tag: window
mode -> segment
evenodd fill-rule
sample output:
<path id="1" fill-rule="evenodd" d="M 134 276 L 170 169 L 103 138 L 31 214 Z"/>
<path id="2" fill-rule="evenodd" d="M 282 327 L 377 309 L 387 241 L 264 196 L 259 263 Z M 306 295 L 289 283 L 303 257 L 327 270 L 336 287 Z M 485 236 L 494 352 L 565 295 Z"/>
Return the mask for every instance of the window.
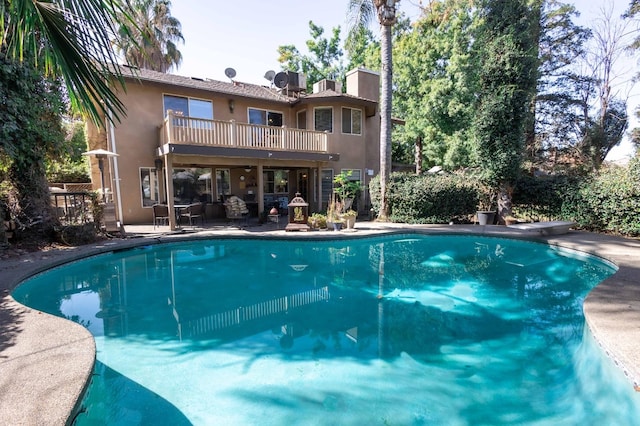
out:
<path id="1" fill-rule="evenodd" d="M 173 173 L 174 201 L 179 204 L 189 204 L 195 202 L 206 202 L 211 201 L 211 169 L 203 168 L 174 168 Z"/>
<path id="2" fill-rule="evenodd" d="M 149 207 L 159 203 L 158 176 L 156 168 L 148 168 L 144 167 L 140 169 L 140 178 L 142 202 L 142 207 Z"/>
<path id="3" fill-rule="evenodd" d="M 163 95 L 164 105 L 164 115 L 166 116 L 167 111 L 171 110 L 186 117 L 205 119 L 213 120 L 213 106 L 211 101 L 191 98 L 168 95 Z"/>
<path id="4" fill-rule="evenodd" d="M 283 123 L 283 117 L 282 113 L 278 112 L 257 109 L 253 108 L 249 108 L 248 112 L 249 116 L 249 123 L 251 124 L 266 125 L 276 127 L 282 127 Z"/>
<path id="5" fill-rule="evenodd" d="M 362 112 L 358 109 L 348 108 L 342 107 L 342 133 L 347 134 L 361 135 L 362 129 Z"/>
<path id="6" fill-rule="evenodd" d="M 302 110 L 297 113 L 297 128 L 299 129 L 303 129 L 303 130 L 307 129 L 307 122 L 306 124 L 307 118 L 307 112 L 306 110 Z"/>
<path id="7" fill-rule="evenodd" d="M 361 170 L 357 169 L 343 169 L 342 168 L 341 173 L 350 174 L 347 178 L 351 181 L 355 181 L 360 182 L 361 180 Z"/>
<path id="8" fill-rule="evenodd" d="M 230 169 L 216 169 L 216 187 L 218 199 L 222 201 L 225 195 L 231 195 L 231 190 Z"/>
<path id="9" fill-rule="evenodd" d="M 323 208 L 326 209 L 330 201 L 333 190 L 333 169 L 323 169 L 321 173 L 321 187 L 322 197 L 321 199 Z"/>
<path id="10" fill-rule="evenodd" d="M 332 122 L 333 124 L 333 108 L 329 107 L 314 108 L 314 129 L 317 131 L 324 131 L 333 132 Z"/>
<path id="11" fill-rule="evenodd" d="M 263 173 L 263 178 L 264 184 L 263 188 L 265 194 L 284 193 L 288 193 L 289 191 L 288 186 L 289 170 L 265 170 Z"/>
<path id="12" fill-rule="evenodd" d="M 357 182 L 361 187 L 362 179 L 362 171 L 359 169 L 341 169 L 341 173 L 345 173 L 348 177 L 349 182 L 350 181 Z M 358 200 L 357 198 L 353 200 L 353 204 L 348 208 L 350 208 L 357 211 L 358 209 Z"/>

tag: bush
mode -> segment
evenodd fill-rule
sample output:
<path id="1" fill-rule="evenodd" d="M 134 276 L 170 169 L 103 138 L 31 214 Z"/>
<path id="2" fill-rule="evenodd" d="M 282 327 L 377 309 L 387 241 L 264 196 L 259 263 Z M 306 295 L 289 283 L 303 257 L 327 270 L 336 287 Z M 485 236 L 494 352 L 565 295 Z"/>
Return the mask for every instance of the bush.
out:
<path id="1" fill-rule="evenodd" d="M 391 174 L 387 187 L 390 212 L 389 219 L 394 222 L 415 223 L 448 223 L 453 220 L 462 221 L 467 221 L 469 216 L 476 212 L 479 199 L 476 183 L 458 175 L 424 175 L 418 176 L 410 174 L 397 172 Z M 380 210 L 379 177 L 375 177 L 370 184 L 370 194 L 373 208 L 376 212 Z"/>
<path id="2" fill-rule="evenodd" d="M 583 183 L 585 178 L 573 177 L 563 175 L 555 176 L 532 177 L 528 175 L 524 175 L 519 178 L 514 187 L 512 202 L 514 207 L 514 214 L 519 217 L 525 218 L 529 220 L 551 220 L 555 219 L 576 220 L 563 207 L 567 199 L 567 196 L 576 192 Z"/>
<path id="3" fill-rule="evenodd" d="M 581 183 L 575 192 L 567 194 L 563 208 L 563 215 L 569 215 L 584 229 L 601 232 L 609 232 L 632 236 L 640 236 L 640 158 L 636 157 L 625 167 L 614 166 L 602 169 L 598 175 Z"/>

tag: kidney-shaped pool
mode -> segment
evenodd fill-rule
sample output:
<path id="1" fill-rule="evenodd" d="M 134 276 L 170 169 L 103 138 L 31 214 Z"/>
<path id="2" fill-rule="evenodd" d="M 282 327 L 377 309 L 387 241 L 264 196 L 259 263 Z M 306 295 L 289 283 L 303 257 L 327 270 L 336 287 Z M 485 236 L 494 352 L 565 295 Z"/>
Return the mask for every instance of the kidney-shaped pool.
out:
<path id="1" fill-rule="evenodd" d="M 157 245 L 105 254 L 64 265 L 31 278 L 13 292 L 15 299 L 33 308 L 64 317 L 84 325 L 95 336 L 97 352 L 95 371 L 76 424 L 329 424 L 352 425 L 375 424 L 475 424 L 637 424 L 640 414 L 640 397 L 595 343 L 583 321 L 582 302 L 590 290 L 616 270 L 612 265 L 597 258 L 543 244 L 474 236 L 401 235 L 341 240 L 216 239 Z"/>

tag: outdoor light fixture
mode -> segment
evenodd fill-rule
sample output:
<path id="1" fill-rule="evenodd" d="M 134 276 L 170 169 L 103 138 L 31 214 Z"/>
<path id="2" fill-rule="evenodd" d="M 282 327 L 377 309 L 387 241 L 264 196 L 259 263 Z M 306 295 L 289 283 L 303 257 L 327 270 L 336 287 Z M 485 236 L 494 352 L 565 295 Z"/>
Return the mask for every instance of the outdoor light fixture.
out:
<path id="1" fill-rule="evenodd" d="M 233 113 L 235 108 L 235 101 L 233 99 L 229 99 L 228 102 L 229 109 L 230 113 Z"/>
<path id="2" fill-rule="evenodd" d="M 247 173 L 250 173 L 251 171 L 251 167 L 248 167 L 248 166 L 243 170 Z"/>
<path id="3" fill-rule="evenodd" d="M 111 152 L 107 150 L 101 149 L 96 149 L 81 153 L 82 155 L 89 156 L 95 156 L 98 161 L 98 165 L 101 177 L 101 181 L 102 199 L 103 203 L 106 202 L 105 180 L 104 177 L 104 160 L 110 157 L 118 156 L 119 154 Z"/>
<path id="4" fill-rule="evenodd" d="M 155 165 L 155 169 L 157 170 L 161 170 L 162 168 L 163 163 L 162 159 L 157 158 L 159 159 L 155 159 L 154 163 Z"/>

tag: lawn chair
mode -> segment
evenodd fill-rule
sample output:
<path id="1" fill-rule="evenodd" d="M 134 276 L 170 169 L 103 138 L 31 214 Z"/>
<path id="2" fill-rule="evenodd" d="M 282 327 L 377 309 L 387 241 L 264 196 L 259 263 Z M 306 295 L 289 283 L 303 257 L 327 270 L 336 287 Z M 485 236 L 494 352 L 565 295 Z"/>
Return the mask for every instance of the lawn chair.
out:
<path id="1" fill-rule="evenodd" d="M 103 206 L 102 229 L 106 234 L 111 237 L 117 235 L 124 239 L 125 235 L 124 226 L 116 219 L 115 203 L 105 203 Z"/>
<path id="2" fill-rule="evenodd" d="M 154 230 L 157 226 L 164 225 L 169 225 L 169 209 L 167 205 L 161 204 L 155 204 L 153 206 L 154 226 Z"/>
<path id="3" fill-rule="evenodd" d="M 189 225 L 193 226 L 195 220 L 200 219 L 202 226 L 204 223 L 204 218 L 203 203 L 194 203 L 180 210 L 179 213 L 180 223 L 182 220 L 182 218 L 187 218 L 189 221 Z"/>

